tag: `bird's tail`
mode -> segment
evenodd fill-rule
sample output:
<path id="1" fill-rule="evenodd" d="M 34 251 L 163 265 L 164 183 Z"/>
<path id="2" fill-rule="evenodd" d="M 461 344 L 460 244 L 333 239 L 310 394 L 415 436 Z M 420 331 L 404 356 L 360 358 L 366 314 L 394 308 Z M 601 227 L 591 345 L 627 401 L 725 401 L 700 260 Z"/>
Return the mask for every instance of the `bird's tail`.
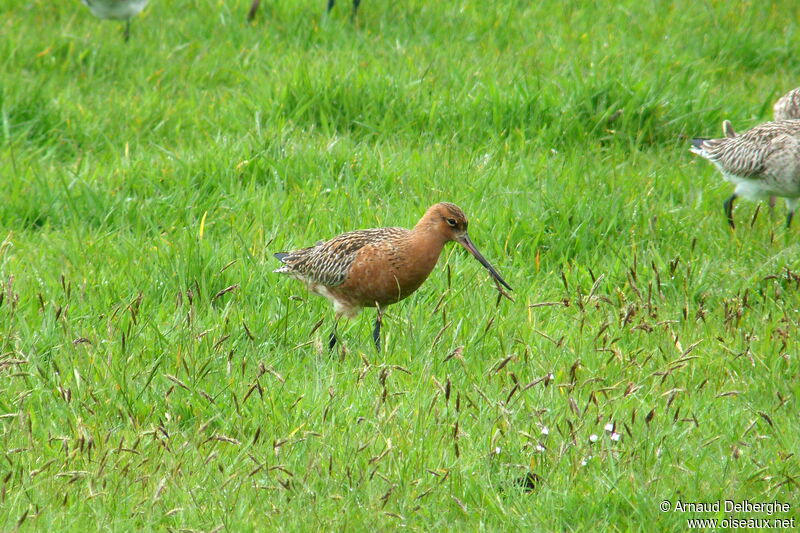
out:
<path id="1" fill-rule="evenodd" d="M 709 145 L 705 144 L 714 139 L 702 138 L 694 138 L 691 140 L 692 146 L 690 147 L 690 151 L 695 154 L 707 159 L 709 158 L 708 150 L 708 146 Z"/>
<path id="2" fill-rule="evenodd" d="M 287 274 L 291 272 L 291 266 L 287 265 L 285 260 L 290 254 L 285 252 L 273 253 L 273 256 L 283 263 L 279 268 L 272 271 L 278 273 L 283 273 Z"/>

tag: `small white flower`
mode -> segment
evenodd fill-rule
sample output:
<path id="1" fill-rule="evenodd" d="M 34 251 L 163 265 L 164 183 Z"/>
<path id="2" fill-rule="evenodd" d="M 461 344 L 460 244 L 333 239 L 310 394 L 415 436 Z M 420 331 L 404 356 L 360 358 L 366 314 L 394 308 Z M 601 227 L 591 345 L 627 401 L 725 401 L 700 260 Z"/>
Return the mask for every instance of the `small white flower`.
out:
<path id="1" fill-rule="evenodd" d="M 540 444 L 537 444 L 537 445 L 535 448 L 536 451 L 542 453 L 540 452 L 544 452 L 546 449 L 545 447 Z"/>
<path id="2" fill-rule="evenodd" d="M 589 441 L 592 443 L 594 443 L 598 441 L 599 437 L 595 434 L 591 434 L 589 437 Z"/>
<path id="3" fill-rule="evenodd" d="M 547 426 L 543 426 L 541 429 L 541 434 L 545 436 L 549 435 L 549 430 Z"/>
<path id="4" fill-rule="evenodd" d="M 496 447 L 494 451 L 495 455 L 499 455 L 501 453 L 501 449 L 500 447 Z"/>
<path id="5" fill-rule="evenodd" d="M 619 433 L 613 432 L 610 437 L 612 441 L 619 441 L 621 437 L 621 436 Z"/>
<path id="6" fill-rule="evenodd" d="M 581 466 L 586 466 L 589 460 L 590 460 L 594 457 L 591 455 L 589 455 L 581 461 Z"/>
<path id="7" fill-rule="evenodd" d="M 612 423 L 608 423 L 604 426 L 604 430 L 607 432 L 612 433 L 614 430 L 614 424 Z"/>

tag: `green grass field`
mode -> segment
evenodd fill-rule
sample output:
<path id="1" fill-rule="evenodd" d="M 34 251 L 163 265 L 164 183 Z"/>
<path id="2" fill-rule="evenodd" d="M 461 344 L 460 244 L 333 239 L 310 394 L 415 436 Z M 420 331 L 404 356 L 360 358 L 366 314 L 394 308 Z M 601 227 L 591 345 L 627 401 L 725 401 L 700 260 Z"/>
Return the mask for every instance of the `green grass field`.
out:
<path id="1" fill-rule="evenodd" d="M 736 232 L 728 229 L 721 206 L 732 190 L 710 164 L 687 151 L 692 136 L 720 136 L 725 117 L 740 131 L 771 118 L 773 100 L 800 83 L 800 6 L 795 2 L 606 2 L 364 1 L 355 24 L 346 0 L 325 17 L 323 0 L 266 0 L 253 24 L 244 22 L 250 2 L 156 0 L 133 22 L 130 43 L 122 42 L 122 23 L 97 20 L 78 2 L 4 0 L 0 13 L 0 531 L 260 530 L 683 530 L 689 518 L 764 517 L 764 513 L 662 513 L 660 502 L 785 501 L 792 509 L 770 516 L 789 519 L 800 516 L 800 352 L 800 224 L 784 229 L 785 207 L 738 203 Z M 500 300 L 486 271 L 460 247 L 448 246 L 429 280 L 411 297 L 387 310 L 383 353 L 377 354 L 370 339 L 374 310 L 339 326 L 340 350 L 329 354 L 326 343 L 334 315 L 328 302 L 277 273 L 273 252 L 305 246 L 348 230 L 391 225 L 410 227 L 434 201 L 454 201 L 470 216 L 470 237 L 513 287 L 515 301 Z M 540 478 L 532 491 L 519 482 L 530 469 Z"/>

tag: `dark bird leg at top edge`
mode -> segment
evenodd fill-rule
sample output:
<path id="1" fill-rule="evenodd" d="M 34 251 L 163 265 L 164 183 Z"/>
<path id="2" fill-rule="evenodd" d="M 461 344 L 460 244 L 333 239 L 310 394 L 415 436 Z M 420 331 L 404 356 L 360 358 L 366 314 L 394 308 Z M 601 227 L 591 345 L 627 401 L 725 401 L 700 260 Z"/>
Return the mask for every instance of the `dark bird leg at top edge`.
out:
<path id="1" fill-rule="evenodd" d="M 128 18 L 125 23 L 124 36 L 124 42 L 128 42 L 129 41 L 131 20 L 132 19 Z"/>
<path id="2" fill-rule="evenodd" d="M 373 332 L 373 338 L 376 348 L 377 352 L 381 353 L 380 338 L 380 332 L 382 321 L 382 311 L 378 306 L 377 311 L 375 326 Z"/>
<path id="3" fill-rule="evenodd" d="M 735 225 L 732 212 L 733 208 L 734 200 L 738 197 L 734 192 L 728 199 L 724 201 L 723 205 L 726 216 L 729 224 L 732 229 L 735 229 Z"/>
<path id="4" fill-rule="evenodd" d="M 251 7 L 248 13 L 247 19 L 248 21 L 252 21 L 255 17 L 260 4 L 260 0 L 253 0 Z"/>
<path id="5" fill-rule="evenodd" d="M 790 228 L 793 219 L 794 213 L 794 211 L 789 211 L 789 212 L 786 219 L 786 227 L 787 229 Z"/>
<path id="6" fill-rule="evenodd" d="M 358 9 L 360 5 L 361 0 L 353 0 L 353 10 L 352 15 L 354 18 L 357 14 Z M 328 0 L 327 11 L 330 12 L 334 6 L 335 2 L 335 0 Z"/>

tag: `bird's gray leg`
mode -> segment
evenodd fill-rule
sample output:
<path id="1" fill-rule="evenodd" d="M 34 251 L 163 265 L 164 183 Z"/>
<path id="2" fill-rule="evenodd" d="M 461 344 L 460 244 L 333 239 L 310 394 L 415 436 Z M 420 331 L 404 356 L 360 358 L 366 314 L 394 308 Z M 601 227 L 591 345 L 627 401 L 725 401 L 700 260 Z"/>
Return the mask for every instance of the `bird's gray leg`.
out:
<path id="1" fill-rule="evenodd" d="M 334 6 L 335 0 L 328 0 L 327 11 L 330 12 Z"/>
<path id="2" fill-rule="evenodd" d="M 124 41 L 127 43 L 129 41 L 131 20 L 130 18 L 126 19 L 126 20 L 124 32 Z"/>
<path id="3" fill-rule="evenodd" d="M 786 217 L 786 226 L 787 228 L 792 225 L 792 218 L 794 217 L 794 213 L 797 208 L 797 204 L 800 204 L 800 198 L 786 198 L 786 207 L 789 211 L 789 213 Z"/>
<path id="4" fill-rule="evenodd" d="M 353 8 L 352 17 L 355 18 L 357 14 L 357 13 L 360 3 L 361 0 L 353 0 Z"/>
<path id="5" fill-rule="evenodd" d="M 788 214 L 786 220 L 786 227 L 789 228 L 791 224 L 795 211 L 797 207 L 798 203 L 800 203 L 800 199 L 796 198 L 787 198 L 786 203 L 788 210 Z"/>
<path id="6" fill-rule="evenodd" d="M 373 331 L 373 338 L 377 351 L 379 352 L 381 351 L 380 342 L 380 332 L 382 321 L 382 310 L 377 306 L 377 313 L 374 330 Z"/>
<path id="7" fill-rule="evenodd" d="M 732 212 L 733 208 L 734 201 L 738 196 L 734 193 L 723 203 L 724 210 L 729 224 L 732 229 L 735 229 L 735 225 Z"/>

